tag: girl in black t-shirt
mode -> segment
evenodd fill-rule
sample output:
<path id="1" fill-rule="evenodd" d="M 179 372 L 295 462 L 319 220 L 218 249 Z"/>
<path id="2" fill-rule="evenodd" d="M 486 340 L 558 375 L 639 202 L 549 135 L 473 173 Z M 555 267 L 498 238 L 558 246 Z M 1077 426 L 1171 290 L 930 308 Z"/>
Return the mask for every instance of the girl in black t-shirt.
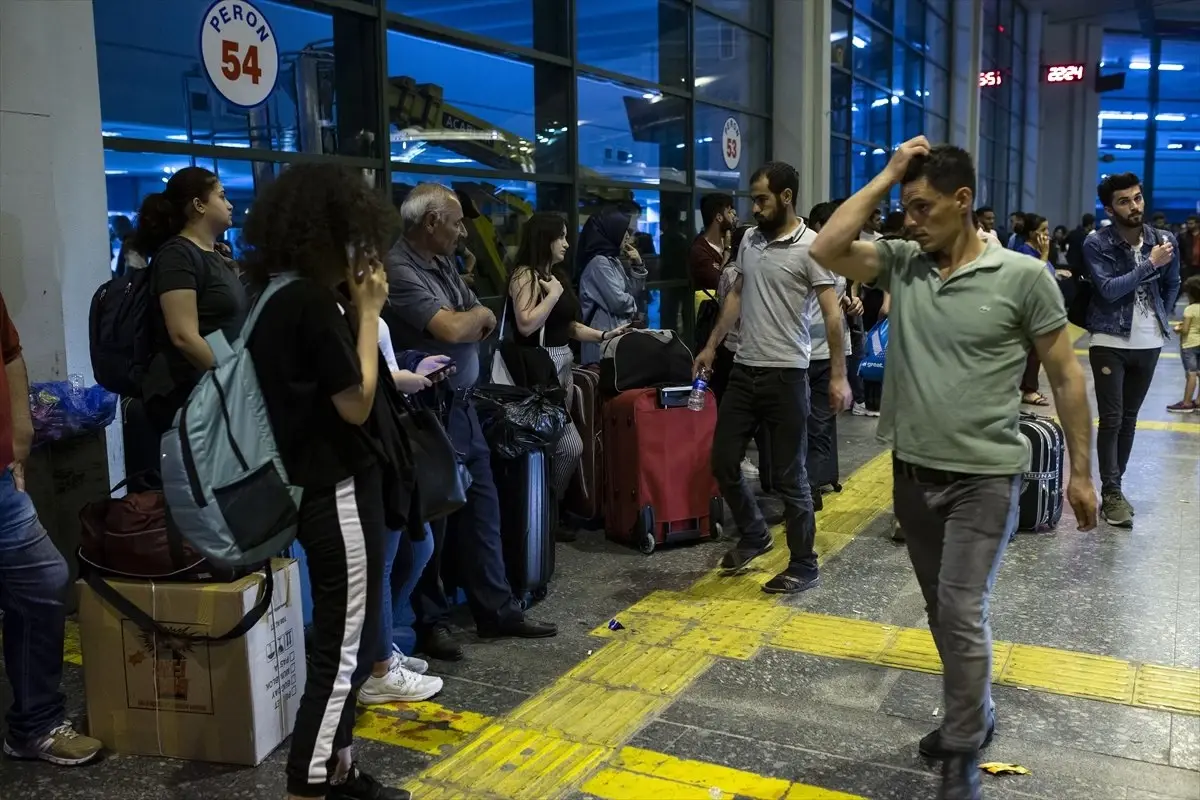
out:
<path id="1" fill-rule="evenodd" d="M 351 749 L 357 694 L 375 658 L 382 596 L 382 552 L 390 501 L 385 503 L 385 476 L 396 473 L 387 423 L 391 410 L 380 370 L 379 313 L 387 298 L 387 279 L 376 253 L 383 252 L 394 225 L 394 210 L 353 170 L 331 165 L 295 164 L 259 195 L 245 225 L 244 238 L 250 249 L 245 268 L 253 284 L 261 286 L 278 272 L 295 272 L 302 278 L 282 288 L 267 301 L 247 342 L 288 481 L 304 488 L 296 536 L 306 552 L 314 608 L 307 678 L 293 732 L 287 766 L 288 797 L 327 797 L 338 800 L 399 800 L 410 797 L 406 791 L 384 787 L 356 767 Z M 346 298 L 336 288 L 343 283 L 348 287 Z"/>
<path id="2" fill-rule="evenodd" d="M 232 207 L 217 176 L 204 168 L 188 167 L 173 173 L 162 192 L 146 196 L 137 217 L 137 228 L 128 245 L 150 261 L 152 291 L 158 307 L 151 311 L 151 360 L 142 384 L 142 402 L 156 437 L 166 431 L 203 372 L 213 366 L 213 354 L 204 337 L 220 329 L 231 343 L 238 337 L 246 314 L 246 295 L 233 265 L 225 256 L 220 239 L 232 225 Z"/>

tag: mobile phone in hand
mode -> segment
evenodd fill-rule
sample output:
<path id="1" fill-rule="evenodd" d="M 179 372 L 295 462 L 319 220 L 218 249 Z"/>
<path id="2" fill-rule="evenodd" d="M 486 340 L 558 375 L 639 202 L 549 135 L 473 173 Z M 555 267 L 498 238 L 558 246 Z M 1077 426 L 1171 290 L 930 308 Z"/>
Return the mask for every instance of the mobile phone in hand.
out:
<path id="1" fill-rule="evenodd" d="M 447 363 L 438 369 L 424 376 L 432 382 L 438 380 L 451 370 L 456 364 L 452 361 Z"/>

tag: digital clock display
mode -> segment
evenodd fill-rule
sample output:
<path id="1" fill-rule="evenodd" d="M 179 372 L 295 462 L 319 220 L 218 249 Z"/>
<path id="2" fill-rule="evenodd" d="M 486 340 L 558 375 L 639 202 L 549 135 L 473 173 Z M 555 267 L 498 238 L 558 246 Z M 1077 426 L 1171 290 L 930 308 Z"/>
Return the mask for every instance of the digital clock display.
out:
<path id="1" fill-rule="evenodd" d="M 1083 64 L 1064 64 L 1062 65 L 1052 65 L 1044 67 L 1043 75 L 1045 83 L 1063 83 L 1078 82 L 1084 80 L 1085 68 Z"/>
<path id="2" fill-rule="evenodd" d="M 1002 85 L 1003 81 L 1002 70 L 988 70 L 980 72 L 979 79 L 979 87 L 993 87 Z"/>

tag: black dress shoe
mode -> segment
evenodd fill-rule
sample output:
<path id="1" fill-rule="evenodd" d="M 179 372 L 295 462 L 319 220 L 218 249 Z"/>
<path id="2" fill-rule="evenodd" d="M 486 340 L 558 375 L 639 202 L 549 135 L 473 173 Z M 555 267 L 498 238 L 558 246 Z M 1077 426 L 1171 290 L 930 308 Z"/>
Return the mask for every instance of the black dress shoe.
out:
<path id="1" fill-rule="evenodd" d="M 920 739 L 919 748 L 920 755 L 926 758 L 936 760 L 944 760 L 954 754 L 943 747 L 941 740 L 939 727 Z M 993 709 L 989 714 L 989 724 L 985 738 L 980 747 L 981 751 L 989 746 L 994 736 L 996 725 L 995 713 Z"/>
<path id="2" fill-rule="evenodd" d="M 415 651 L 435 659 L 445 661 L 458 661 L 462 659 L 464 654 L 460 645 L 455 642 L 449 629 L 444 625 L 439 624 L 419 634 L 416 642 Z"/>
<path id="3" fill-rule="evenodd" d="M 725 553 L 719 565 L 720 569 L 728 573 L 735 573 L 745 569 L 752 560 L 768 552 L 773 549 L 773 541 L 769 538 L 760 545 L 739 543 Z"/>
<path id="4" fill-rule="evenodd" d="M 942 762 L 942 785 L 938 800 L 982 800 L 981 776 L 977 761 L 977 753 L 953 753 Z"/>
<path id="5" fill-rule="evenodd" d="M 534 622 L 523 618 L 497 624 L 493 626 L 478 626 L 478 635 L 484 639 L 515 638 L 534 639 L 554 637 L 557 633 L 557 628 L 554 624 Z"/>

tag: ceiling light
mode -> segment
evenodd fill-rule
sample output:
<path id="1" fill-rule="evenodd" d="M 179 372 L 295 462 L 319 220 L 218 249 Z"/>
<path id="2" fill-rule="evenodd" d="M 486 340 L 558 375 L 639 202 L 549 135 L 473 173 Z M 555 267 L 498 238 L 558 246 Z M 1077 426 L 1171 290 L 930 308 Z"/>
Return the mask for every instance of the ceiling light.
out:
<path id="1" fill-rule="evenodd" d="M 857 36 L 853 36 L 851 41 L 853 46 L 860 49 L 867 47 L 867 41 Z"/>
<path id="2" fill-rule="evenodd" d="M 1131 150 L 1133 145 L 1126 143 L 1119 143 L 1114 145 L 1115 149 L 1124 150 Z"/>
<path id="3" fill-rule="evenodd" d="M 1173 113 L 1161 113 L 1156 115 L 1156 121 L 1165 122 L 1183 122 L 1187 120 L 1187 116 L 1183 114 Z"/>

